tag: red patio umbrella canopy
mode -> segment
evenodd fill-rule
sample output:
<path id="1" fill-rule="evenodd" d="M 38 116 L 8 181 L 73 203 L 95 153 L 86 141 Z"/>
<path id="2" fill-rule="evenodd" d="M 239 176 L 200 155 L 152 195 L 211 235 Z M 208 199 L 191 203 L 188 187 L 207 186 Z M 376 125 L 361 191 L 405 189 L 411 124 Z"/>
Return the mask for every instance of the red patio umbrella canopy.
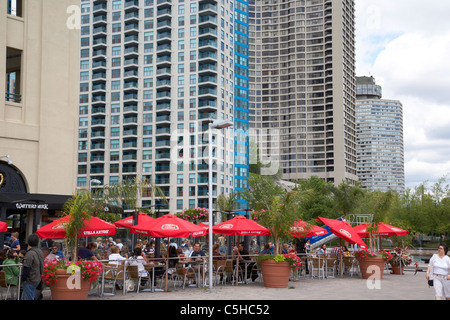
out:
<path id="1" fill-rule="evenodd" d="M 291 234 L 295 237 L 308 237 L 324 235 L 328 233 L 329 232 L 325 229 L 321 227 L 311 224 L 300 219 L 295 222 L 293 227 L 291 227 Z"/>
<path id="2" fill-rule="evenodd" d="M 85 226 L 78 235 L 78 237 L 86 237 L 101 236 L 114 235 L 116 232 L 116 226 L 113 224 L 103 220 L 97 217 L 92 217 L 87 221 L 85 221 Z M 36 231 L 37 235 L 41 238 L 48 239 L 59 239 L 66 238 L 66 233 L 64 227 L 64 223 L 67 223 L 69 220 L 69 216 L 65 216 L 61 218 L 54 221 L 49 224 L 42 227 Z"/>
<path id="3" fill-rule="evenodd" d="M 339 237 L 352 244 L 356 244 L 363 249 L 367 249 L 367 245 L 363 241 L 348 222 L 320 217 L 319 216 L 316 220 L 325 224 L 330 227 L 330 231 Z"/>
<path id="4" fill-rule="evenodd" d="M 128 217 L 115 222 L 116 227 L 121 228 L 131 228 L 133 225 L 133 216 L 130 216 Z M 141 223 L 145 222 L 152 221 L 155 219 L 149 216 L 146 213 L 140 212 L 138 214 L 138 224 Z"/>
<path id="5" fill-rule="evenodd" d="M 243 216 L 236 216 L 236 217 L 213 226 L 213 233 L 217 234 L 232 235 L 240 235 L 238 236 L 253 235 L 260 236 L 271 235 L 270 231 L 266 228 L 258 223 Z"/>
<path id="6" fill-rule="evenodd" d="M 7 223 L 0 221 L 0 232 L 6 232 L 7 230 Z"/>
<path id="7" fill-rule="evenodd" d="M 401 236 L 407 235 L 409 232 L 406 230 L 395 227 L 394 226 L 383 223 L 379 223 L 378 226 L 378 233 L 374 234 L 374 236 L 380 237 Z M 370 225 L 369 223 L 363 223 L 363 224 L 353 227 L 353 228 L 358 235 L 365 238 L 369 237 L 369 233 L 367 231 L 367 227 L 371 226 Z"/>
<path id="8" fill-rule="evenodd" d="M 202 227 L 180 218 L 172 214 L 168 214 L 160 217 L 147 222 L 140 223 L 130 228 L 130 233 L 140 234 L 148 236 L 159 237 L 177 237 L 175 238 L 184 237 L 188 238 L 191 234 L 194 237 L 205 236 L 208 231 Z"/>

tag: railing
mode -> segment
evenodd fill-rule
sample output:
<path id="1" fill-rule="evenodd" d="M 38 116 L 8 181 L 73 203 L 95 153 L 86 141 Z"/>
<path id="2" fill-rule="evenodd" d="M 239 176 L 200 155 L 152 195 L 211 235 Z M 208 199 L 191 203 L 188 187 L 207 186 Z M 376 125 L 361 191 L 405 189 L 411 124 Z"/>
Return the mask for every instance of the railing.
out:
<path id="1" fill-rule="evenodd" d="M 21 103 L 22 99 L 22 95 L 20 94 L 18 94 L 6 92 L 5 95 L 5 99 L 8 103 L 9 102 Z"/>

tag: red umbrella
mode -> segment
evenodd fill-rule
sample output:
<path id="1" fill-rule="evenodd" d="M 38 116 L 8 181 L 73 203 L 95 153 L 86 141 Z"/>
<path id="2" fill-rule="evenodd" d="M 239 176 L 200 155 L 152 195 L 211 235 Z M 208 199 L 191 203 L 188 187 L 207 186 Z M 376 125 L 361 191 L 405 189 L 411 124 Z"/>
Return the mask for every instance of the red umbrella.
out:
<path id="1" fill-rule="evenodd" d="M 199 222 L 199 224 L 198 225 L 203 228 L 206 229 L 210 228 L 209 227 L 209 226 L 210 225 Z"/>
<path id="2" fill-rule="evenodd" d="M 319 216 L 316 220 L 325 224 L 330 227 L 330 231 L 339 237 L 352 244 L 356 244 L 363 249 L 367 249 L 367 245 L 363 241 L 358 234 L 357 234 L 349 223 L 345 221 L 331 219 L 320 217 Z"/>
<path id="3" fill-rule="evenodd" d="M 130 216 L 128 217 L 115 222 L 116 227 L 121 228 L 131 228 L 133 225 L 133 216 Z M 141 223 L 152 221 L 155 219 L 149 216 L 146 213 L 140 212 L 138 214 L 138 224 Z"/>
<path id="4" fill-rule="evenodd" d="M 309 223 L 299 219 L 295 222 L 293 227 L 291 227 L 291 232 L 294 237 L 308 237 L 324 235 L 328 233 L 328 231 L 327 230 L 323 228 Z"/>
<path id="5" fill-rule="evenodd" d="M 0 221 L 0 232 L 6 232 L 7 230 L 7 224 L 4 222 Z"/>
<path id="6" fill-rule="evenodd" d="M 217 234 L 232 235 L 237 235 L 241 236 L 250 235 L 263 236 L 271 234 L 269 230 L 263 226 L 254 221 L 247 218 L 243 216 L 236 216 L 236 217 L 213 226 L 213 233 Z"/>
<path id="7" fill-rule="evenodd" d="M 382 237 L 399 236 L 403 236 L 408 234 L 409 232 L 403 229 L 398 228 L 384 223 L 379 223 L 378 226 L 378 231 L 374 236 Z M 369 232 L 367 232 L 367 227 L 368 227 L 372 224 L 366 223 L 361 223 L 363 224 L 353 227 L 354 231 L 361 237 L 368 238 L 369 236 Z"/>
<path id="8" fill-rule="evenodd" d="M 140 234 L 148 236 L 159 237 L 189 237 L 191 234 L 193 237 L 197 237 L 206 235 L 208 231 L 201 227 L 188 221 L 182 219 L 172 214 L 168 214 L 160 217 L 147 222 L 140 223 L 130 228 L 130 233 Z"/>
<path id="9" fill-rule="evenodd" d="M 114 235 L 116 232 L 116 226 L 97 217 L 92 217 L 87 221 L 85 222 L 85 226 L 78 235 L 78 237 L 84 237 L 101 236 Z M 40 238 L 49 239 L 61 239 L 66 237 L 66 233 L 64 227 L 64 223 L 69 222 L 69 216 L 65 216 L 42 227 L 38 230 L 36 232 Z"/>

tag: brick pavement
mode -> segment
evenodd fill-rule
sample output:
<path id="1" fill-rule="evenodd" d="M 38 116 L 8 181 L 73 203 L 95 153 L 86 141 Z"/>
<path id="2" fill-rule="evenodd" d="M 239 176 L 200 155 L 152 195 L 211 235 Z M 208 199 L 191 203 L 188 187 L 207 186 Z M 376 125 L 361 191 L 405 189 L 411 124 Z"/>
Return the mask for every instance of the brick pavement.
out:
<path id="1" fill-rule="evenodd" d="M 288 289 L 265 288 L 261 282 L 246 284 L 239 284 L 238 286 L 224 285 L 216 286 L 212 292 L 203 288 L 187 287 L 185 289 L 169 287 L 169 292 L 152 292 L 129 293 L 125 295 L 119 292 L 114 296 L 99 297 L 94 295 L 89 296 L 89 300 L 186 300 L 228 300 L 232 301 L 239 300 L 434 300 L 434 289 L 428 287 L 425 277 L 425 272 L 418 272 L 415 276 L 413 271 L 405 271 L 404 275 L 395 275 L 384 273 L 380 288 L 368 288 L 368 281 L 356 276 L 350 277 L 321 279 L 306 277 L 294 282 L 290 280 Z M 373 287 L 373 283 L 369 282 L 369 286 Z"/>

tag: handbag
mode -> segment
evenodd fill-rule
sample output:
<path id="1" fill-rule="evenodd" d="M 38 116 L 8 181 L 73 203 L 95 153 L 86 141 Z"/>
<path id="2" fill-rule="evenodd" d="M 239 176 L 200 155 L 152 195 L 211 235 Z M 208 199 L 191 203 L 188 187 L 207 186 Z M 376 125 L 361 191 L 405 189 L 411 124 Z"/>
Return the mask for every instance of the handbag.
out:
<path id="1" fill-rule="evenodd" d="M 428 280 L 428 283 L 429 287 L 433 287 L 434 284 L 433 280 Z"/>

